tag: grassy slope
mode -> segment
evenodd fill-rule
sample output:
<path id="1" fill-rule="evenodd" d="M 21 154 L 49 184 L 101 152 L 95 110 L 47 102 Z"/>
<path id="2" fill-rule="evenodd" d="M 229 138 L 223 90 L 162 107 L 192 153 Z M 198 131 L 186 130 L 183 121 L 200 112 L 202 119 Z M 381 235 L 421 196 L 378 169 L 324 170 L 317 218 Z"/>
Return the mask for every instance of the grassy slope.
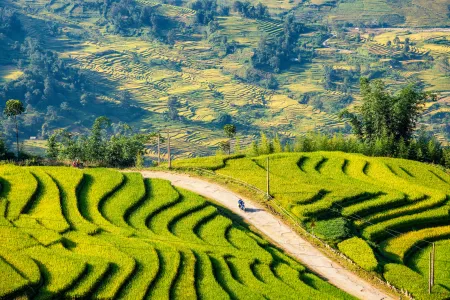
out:
<path id="1" fill-rule="evenodd" d="M 4 271 L 0 278 L 0 297 L 8 298 L 28 293 L 31 299 L 65 298 L 122 299 L 144 299 L 153 297 L 159 299 L 210 299 L 243 298 L 298 299 L 306 293 L 312 297 L 340 299 L 354 299 L 348 295 L 327 284 L 310 273 L 300 264 L 251 231 L 241 221 L 229 219 L 227 212 L 194 193 L 172 187 L 168 181 L 143 179 L 139 173 L 127 173 L 123 175 L 114 170 L 94 169 L 69 173 L 73 169 L 53 167 L 13 168 L 1 165 L 0 172 L 3 186 L 8 186 L 2 193 L 1 233 L 3 242 L 0 248 L 0 262 Z M 25 185 L 21 188 L 9 182 L 20 176 L 31 176 L 29 171 L 38 178 L 37 197 L 32 197 L 34 185 Z M 28 201 L 34 204 L 28 210 L 19 214 L 19 220 L 12 222 L 16 216 L 5 215 L 6 202 L 12 206 Z M 52 212 L 49 216 L 43 213 L 44 208 Z M 73 195 L 75 187 L 77 191 L 75 200 Z M 5 176 L 11 171 L 14 176 Z M 31 191 L 25 194 L 24 188 Z"/>
<path id="2" fill-rule="evenodd" d="M 438 243 L 440 256 L 437 286 L 431 298 L 442 299 L 450 296 L 445 278 L 445 253 L 449 251 L 448 245 L 450 217 L 449 213 L 450 175 L 441 168 L 417 162 L 399 159 L 366 157 L 362 155 L 336 152 L 316 152 L 312 153 L 287 153 L 270 155 L 271 196 L 307 228 L 332 245 L 349 237 L 356 236 L 365 240 L 353 238 L 339 244 L 339 249 L 365 269 L 377 272 L 390 282 L 413 293 L 418 298 L 427 298 L 427 285 L 421 283 L 426 281 L 427 271 L 426 267 L 429 248 L 421 250 L 430 241 L 443 240 Z M 266 177 L 266 155 L 261 157 L 245 158 L 210 157 L 175 161 L 173 165 L 177 168 L 208 167 L 214 165 L 217 174 L 240 179 L 265 191 Z M 375 257 L 363 249 L 367 247 L 374 249 Z"/>

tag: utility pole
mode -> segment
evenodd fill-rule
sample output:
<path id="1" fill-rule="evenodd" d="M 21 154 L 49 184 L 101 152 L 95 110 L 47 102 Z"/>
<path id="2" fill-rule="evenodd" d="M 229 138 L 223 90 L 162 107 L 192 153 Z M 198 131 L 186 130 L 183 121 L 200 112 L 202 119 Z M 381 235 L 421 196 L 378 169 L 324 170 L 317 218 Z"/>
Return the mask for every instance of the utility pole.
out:
<path id="1" fill-rule="evenodd" d="M 160 160 L 160 140 L 161 134 L 160 136 L 160 131 L 158 131 L 158 143 L 157 147 L 159 148 L 157 148 L 158 154 L 158 166 L 159 166 L 161 161 Z"/>
<path id="2" fill-rule="evenodd" d="M 434 286 L 434 278 L 435 260 L 435 243 L 432 243 L 432 248 L 430 252 L 429 261 L 429 294 L 431 294 L 433 286 Z"/>
<path id="3" fill-rule="evenodd" d="M 429 294 L 431 294 L 432 288 L 432 279 L 431 281 L 432 275 L 432 252 L 430 252 L 429 257 L 429 284 L 428 288 Z"/>
<path id="4" fill-rule="evenodd" d="M 270 167 L 269 162 L 269 157 L 267 157 L 266 162 L 266 166 L 267 174 L 266 178 L 267 180 L 266 185 L 267 183 L 267 199 L 270 199 L 270 182 L 269 167 Z"/>
<path id="5" fill-rule="evenodd" d="M 167 136 L 168 142 L 167 146 L 168 158 L 168 168 L 171 169 L 171 154 L 170 149 L 171 151 L 170 140 L 170 132 L 167 132 Z"/>
<path id="6" fill-rule="evenodd" d="M 435 243 L 433 243 L 432 246 L 432 287 L 434 286 L 435 272 Z"/>

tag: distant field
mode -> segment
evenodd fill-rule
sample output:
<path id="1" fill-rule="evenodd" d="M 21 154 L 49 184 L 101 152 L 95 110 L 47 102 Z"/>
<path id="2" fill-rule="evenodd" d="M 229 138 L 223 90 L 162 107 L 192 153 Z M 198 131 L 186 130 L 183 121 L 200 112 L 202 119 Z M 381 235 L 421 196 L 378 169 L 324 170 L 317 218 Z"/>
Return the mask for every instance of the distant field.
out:
<path id="1" fill-rule="evenodd" d="M 444 258 L 449 249 L 450 227 L 449 203 L 450 189 L 450 174 L 442 168 L 413 161 L 388 158 L 372 158 L 357 154 L 348 154 L 337 152 L 314 152 L 312 153 L 287 153 L 270 155 L 270 177 L 271 195 L 293 216 L 306 228 L 334 246 L 338 243 L 339 249 L 363 268 L 381 274 L 389 282 L 400 288 L 408 290 L 418 299 L 447 299 L 450 295 L 447 278 L 449 273 Z M 266 189 L 266 156 L 252 157 L 209 157 L 174 161 L 173 165 L 178 168 L 192 167 L 213 169 L 218 174 L 235 178 L 246 182 L 262 190 Z M 433 241 L 438 241 L 439 260 L 436 266 L 437 283 L 431 296 L 428 295 L 427 274 L 429 244 Z"/>
<path id="2" fill-rule="evenodd" d="M 244 18 L 232 11 L 229 16 L 218 16 L 218 31 L 206 38 L 200 31 L 190 35 L 177 30 L 173 47 L 145 34 L 138 36 L 122 36 L 107 30 L 97 11 L 86 9 L 82 11 L 75 2 L 57 0 L 50 2 L 21 0 L 14 2 L 24 15 L 23 26 L 30 37 L 39 38 L 43 34 L 36 29 L 46 22 L 55 22 L 61 30 L 57 36 L 46 36 L 43 42 L 48 49 L 56 51 L 71 66 L 82 71 L 85 77 L 96 86 L 94 94 L 99 105 L 116 105 L 114 113 L 127 111 L 121 108 L 120 93 L 126 91 L 130 96 L 129 103 L 143 109 L 142 113 L 132 117 L 130 124 L 141 131 L 170 130 L 173 134 L 173 154 L 178 157 L 208 155 L 216 151 L 220 142 L 225 140 L 219 118 L 227 114 L 238 127 L 242 144 L 247 144 L 262 131 L 278 133 L 286 140 L 310 131 L 334 133 L 339 130 L 349 134 L 348 124 L 338 118 L 338 113 L 344 106 L 353 107 L 360 101 L 358 76 L 371 76 L 385 80 L 394 91 L 413 82 L 444 97 L 450 93 L 450 79 L 431 65 L 440 56 L 450 57 L 449 46 L 444 42 L 450 39 L 449 32 L 442 30 L 430 31 L 415 27 L 412 20 L 416 20 L 417 27 L 442 26 L 445 1 L 435 1 L 429 5 L 420 0 L 413 0 L 409 6 L 404 1 L 360 0 L 351 2 L 323 1 L 266 1 L 273 18 L 260 20 Z M 300 42 L 315 49 L 313 58 L 298 64 L 293 62 L 291 67 L 273 75 L 279 86 L 275 89 L 269 89 L 264 85 L 245 81 L 246 73 L 253 51 L 264 36 L 273 41 L 283 34 L 283 22 L 279 14 L 290 10 L 300 21 L 313 28 L 300 36 Z M 406 15 L 406 28 L 355 29 L 352 25 L 342 37 L 319 31 L 315 25 L 333 20 L 370 22 L 386 14 Z M 160 14 L 186 24 L 192 22 L 196 12 L 187 7 L 164 4 L 160 1 L 138 0 L 140 5 L 153 7 Z M 448 136 L 442 132 L 443 117 L 422 119 L 420 125 L 431 131 L 444 143 L 448 142 Z M 408 57 L 402 59 L 402 48 L 387 47 L 387 40 L 393 41 L 397 34 L 402 42 L 409 37 L 412 43 Z M 5 81 L 17 78 L 22 74 L 11 64 L 0 66 L 0 80 Z M 225 36 L 228 42 L 237 42 L 237 52 L 227 54 L 212 41 L 219 36 Z M 166 114 L 168 100 L 172 95 L 179 99 L 178 120 L 168 120 Z M 325 85 L 325 69 L 330 68 L 335 72 L 329 86 Z M 92 116 L 80 112 L 76 118 L 87 124 Z M 428 105 L 426 114 L 431 117 L 434 106 Z M 368 39 L 370 32 L 376 33 L 373 42 Z M 419 62 L 428 62 L 430 66 L 422 67 Z M 346 75 L 349 79 L 343 87 Z M 360 40 L 355 40 L 359 32 Z M 110 113 L 106 107 L 104 113 Z"/>
<path id="3" fill-rule="evenodd" d="M 2 239 L 0 250 L 0 299 L 10 299 L 23 297 L 30 299 L 255 299 L 354 299 L 309 272 L 300 264 L 239 222 L 230 212 L 191 192 L 175 188 L 167 181 L 155 179 L 143 179 L 139 173 L 126 173 L 105 169 L 91 169 L 83 170 L 61 167 L 18 167 L 3 165 L 0 169 L 0 180 L 2 189 L 0 195 L 0 228 Z"/>
<path id="4" fill-rule="evenodd" d="M 0 65 L 0 82 L 3 81 L 8 81 L 16 79 L 20 77 L 23 73 L 13 65 Z"/>
<path id="5" fill-rule="evenodd" d="M 403 1 L 371 0 L 357 0 L 355 1 L 341 1 L 328 15 L 331 20 L 346 21 L 354 21 L 352 22 L 376 20 L 384 18 L 390 15 L 395 15 L 404 17 L 404 22 L 399 22 L 399 26 L 426 27 L 445 27 L 449 25 L 449 18 L 447 14 L 448 10 L 448 3 L 446 0 L 428 1 L 423 0 Z"/>

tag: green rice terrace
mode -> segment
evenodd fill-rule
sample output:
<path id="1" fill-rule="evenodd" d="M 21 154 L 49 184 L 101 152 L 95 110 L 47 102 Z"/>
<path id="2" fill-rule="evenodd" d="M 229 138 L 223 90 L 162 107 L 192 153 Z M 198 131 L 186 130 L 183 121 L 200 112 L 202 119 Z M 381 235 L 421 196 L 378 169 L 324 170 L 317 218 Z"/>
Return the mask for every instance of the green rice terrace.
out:
<path id="1" fill-rule="evenodd" d="M 435 166 L 401 159 L 367 157 L 362 155 L 337 152 L 315 152 L 311 153 L 292 153 L 269 155 L 271 205 L 279 204 L 305 228 L 340 251 L 362 268 L 381 277 L 398 288 L 407 290 L 417 299 L 450 299 L 450 266 L 448 256 L 450 252 L 450 217 L 449 213 L 450 175 L 446 170 Z M 266 191 L 266 155 L 251 158 L 239 156 L 222 157 L 218 156 L 174 161 L 173 167 L 183 169 L 208 169 L 225 178 L 233 178 L 245 182 Z M 432 294 L 428 294 L 428 272 L 431 242 L 436 242 L 435 275 L 435 285 Z"/>
<path id="2" fill-rule="evenodd" d="M 0 298 L 7 299 L 123 299 L 354 299 L 307 270 L 300 264 L 241 223 L 228 211 L 191 192 L 173 187 L 167 180 L 143 179 L 140 173 L 123 173 L 109 169 L 80 169 L 61 167 L 17 167 L 3 164 L 0 168 L 1 193 L 0 204 L 1 209 L 0 228 L 2 242 L 0 248 Z"/>

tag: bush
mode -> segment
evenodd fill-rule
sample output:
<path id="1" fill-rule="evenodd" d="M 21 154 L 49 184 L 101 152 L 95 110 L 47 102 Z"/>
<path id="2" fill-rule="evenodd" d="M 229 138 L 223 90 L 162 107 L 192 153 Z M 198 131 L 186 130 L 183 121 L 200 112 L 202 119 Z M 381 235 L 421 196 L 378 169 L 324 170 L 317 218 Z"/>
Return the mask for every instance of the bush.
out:
<path id="1" fill-rule="evenodd" d="M 374 271 L 377 269 L 378 263 L 376 258 L 370 246 L 363 240 L 357 237 L 353 237 L 342 242 L 337 245 L 340 251 L 352 260 L 357 264 L 364 269 L 368 271 Z"/>
<path id="2" fill-rule="evenodd" d="M 343 218 L 337 218 L 329 220 L 316 222 L 316 226 L 314 228 L 314 233 L 321 238 L 325 240 L 335 242 L 346 238 L 351 235 L 351 229 L 347 220 Z"/>

